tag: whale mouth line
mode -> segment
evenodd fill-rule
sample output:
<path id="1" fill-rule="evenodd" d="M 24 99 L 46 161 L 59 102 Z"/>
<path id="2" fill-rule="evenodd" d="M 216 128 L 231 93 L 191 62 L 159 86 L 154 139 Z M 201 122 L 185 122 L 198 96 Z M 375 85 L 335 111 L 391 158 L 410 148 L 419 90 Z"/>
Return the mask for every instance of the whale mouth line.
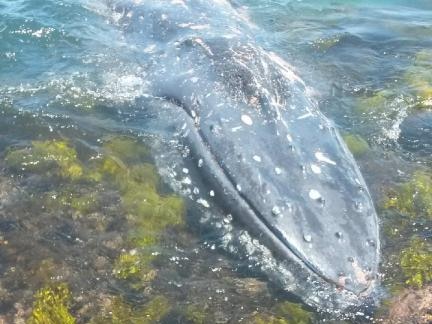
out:
<path id="1" fill-rule="evenodd" d="M 208 142 L 203 132 L 200 128 L 187 105 L 176 96 L 164 95 L 159 97 L 166 100 L 179 107 L 187 114 L 187 123 L 191 132 L 193 129 L 200 141 L 201 151 L 206 150 L 208 157 L 211 161 L 210 166 L 219 169 L 219 174 L 225 179 L 218 179 L 221 186 L 230 186 L 229 190 L 235 201 L 243 203 L 247 208 L 245 212 L 254 218 L 255 222 L 259 224 L 259 227 L 263 229 L 267 232 L 268 238 L 275 245 L 278 250 L 276 253 L 280 256 L 292 258 L 294 256 L 298 262 L 305 266 L 311 272 L 319 277 L 324 281 L 340 289 L 341 288 L 354 294 L 360 296 L 371 287 L 370 283 L 362 290 L 358 292 L 353 291 L 344 286 L 341 286 L 336 280 L 329 278 L 313 264 L 304 258 L 301 253 L 286 240 L 280 230 L 270 224 L 269 222 L 247 197 L 240 191 L 236 189 L 236 182 L 227 169 L 217 160 L 217 156 L 212 150 L 210 146 L 206 145 Z"/>

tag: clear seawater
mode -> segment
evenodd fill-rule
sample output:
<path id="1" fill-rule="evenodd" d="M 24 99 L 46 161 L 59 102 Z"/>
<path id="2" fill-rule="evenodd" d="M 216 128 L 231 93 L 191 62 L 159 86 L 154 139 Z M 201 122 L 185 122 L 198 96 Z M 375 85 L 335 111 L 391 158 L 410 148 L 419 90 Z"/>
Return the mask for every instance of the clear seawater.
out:
<path id="1" fill-rule="evenodd" d="M 78 323 L 96 322 L 135 323 L 250 323 L 264 317 L 264 322 L 284 316 L 289 324 L 290 315 L 278 313 L 277 305 L 287 300 L 296 304 L 298 300 L 282 294 L 264 278 L 247 269 L 247 260 L 236 260 L 214 246 L 187 222 L 169 219 L 166 226 L 158 226 L 155 242 L 133 246 L 149 223 L 137 221 L 142 211 L 139 201 L 143 196 L 134 196 L 115 172 L 128 173 L 142 166 L 146 177 L 156 177 L 151 156 L 145 153 L 145 140 L 138 130 L 127 127 L 135 115 L 134 101 L 145 94 L 143 70 L 115 23 L 116 17 L 107 15 L 108 1 L 0 0 L 0 323 L 20 323 L 33 316 L 42 292 L 66 284 L 71 296 L 64 304 Z M 425 96 L 432 82 L 432 2 L 425 0 L 407 1 L 277 0 L 238 0 L 233 3 L 257 28 L 256 38 L 260 45 L 284 58 L 311 87 L 323 113 L 333 121 L 344 135 L 361 141 L 362 149 L 355 155 L 376 204 L 383 230 L 382 273 L 383 299 L 390 298 L 393 291 L 405 288 L 407 278 L 400 272 L 399 255 L 415 236 L 428 243 L 432 236 L 431 218 L 420 215 L 409 216 L 384 206 L 389 192 L 411 180 L 417 172 L 432 172 L 432 90 Z M 161 197 L 174 197 L 167 184 L 129 177 L 139 191 L 153 185 L 151 194 Z M 119 156 L 126 156 L 116 144 L 130 147 L 129 161 L 118 161 Z M 305 307 L 311 313 L 313 322 L 321 322 L 327 317 Z M 344 322 L 367 322 L 371 317 L 358 317 Z M 379 308 L 372 317 L 387 316 Z M 14 158 L 26 160 L 14 163 Z"/>

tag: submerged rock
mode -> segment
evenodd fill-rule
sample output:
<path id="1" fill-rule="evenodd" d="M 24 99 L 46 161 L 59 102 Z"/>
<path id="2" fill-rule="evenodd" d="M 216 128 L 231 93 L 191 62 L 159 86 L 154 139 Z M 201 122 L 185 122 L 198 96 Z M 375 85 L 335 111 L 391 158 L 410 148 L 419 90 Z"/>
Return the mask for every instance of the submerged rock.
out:
<path id="1" fill-rule="evenodd" d="M 385 324 L 428 324 L 432 323 L 432 286 L 430 285 L 419 290 L 415 290 L 410 288 L 403 291 L 396 297 L 390 300 L 388 307 L 388 314 L 381 322 Z"/>
<path id="2" fill-rule="evenodd" d="M 413 153 L 428 156 L 432 155 L 432 111 L 421 111 L 423 112 L 414 113 L 409 116 L 404 120 L 400 126 L 401 132 L 398 141 L 403 148 Z"/>

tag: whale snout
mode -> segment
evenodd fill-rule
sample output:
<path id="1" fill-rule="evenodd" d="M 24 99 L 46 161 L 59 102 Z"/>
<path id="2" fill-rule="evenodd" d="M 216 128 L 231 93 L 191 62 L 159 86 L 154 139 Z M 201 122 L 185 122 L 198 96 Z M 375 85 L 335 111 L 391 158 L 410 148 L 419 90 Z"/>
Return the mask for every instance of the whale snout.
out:
<path id="1" fill-rule="evenodd" d="M 373 203 L 365 183 L 353 158 L 335 129 L 329 124 L 324 129 L 312 128 L 301 129 L 303 122 L 299 122 L 289 128 L 298 128 L 297 137 L 289 135 L 289 146 L 282 136 L 273 138 L 273 143 L 268 142 L 260 147 L 260 164 L 253 159 L 248 162 L 243 161 L 241 185 L 248 190 L 242 194 L 252 205 L 257 215 L 274 234 L 274 239 L 282 243 L 280 251 L 282 256 L 288 259 L 293 256 L 313 273 L 340 290 L 348 291 L 361 298 L 368 296 L 376 286 L 379 260 L 379 234 L 376 214 Z"/>
<path id="2" fill-rule="evenodd" d="M 314 111 L 298 116 L 288 110 L 281 112 L 281 119 L 273 121 L 263 120 L 261 114 L 249 110 L 231 111 L 230 121 L 201 120 L 200 131 L 213 150 L 213 154 L 236 191 L 236 198 L 246 205 L 249 212 L 238 212 L 247 215 L 245 222 L 255 218 L 254 227 L 249 230 L 256 233 L 267 246 L 271 246 L 280 259 L 297 262 L 324 282 L 329 283 L 339 290 L 345 290 L 361 298 L 371 293 L 376 282 L 379 258 L 379 233 L 376 212 L 370 195 L 356 162 L 333 125 L 318 112 Z M 219 135 L 232 133 L 231 137 Z"/>

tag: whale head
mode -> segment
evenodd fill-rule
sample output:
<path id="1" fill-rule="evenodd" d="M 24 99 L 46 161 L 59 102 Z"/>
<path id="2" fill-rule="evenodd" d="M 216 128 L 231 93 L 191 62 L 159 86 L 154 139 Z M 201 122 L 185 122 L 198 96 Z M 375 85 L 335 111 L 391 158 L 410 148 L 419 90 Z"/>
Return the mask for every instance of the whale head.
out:
<path id="1" fill-rule="evenodd" d="M 249 233 L 271 250 L 276 258 L 296 269 L 293 275 L 301 280 L 314 280 L 332 288 L 335 294 L 349 294 L 360 301 L 371 293 L 376 281 L 379 258 L 379 234 L 377 217 L 372 200 L 358 166 L 332 123 L 321 114 L 307 87 L 290 66 L 275 54 L 264 50 L 255 44 L 252 33 L 239 32 L 239 28 L 250 31 L 240 19 L 233 25 L 236 16 L 233 9 L 224 5 L 215 21 L 200 12 L 216 9 L 218 2 L 198 1 L 171 11 L 169 3 L 144 2 L 131 13 L 129 28 L 133 41 L 151 42 L 156 48 L 149 53 L 142 52 L 146 75 L 152 96 L 170 103 L 169 112 L 159 118 L 164 124 L 176 119 L 179 137 L 189 148 L 196 160 L 203 161 L 197 173 L 213 195 L 205 197 L 233 215 Z M 198 15 L 196 21 L 186 21 L 194 12 Z M 299 289 L 301 298 L 307 300 L 305 289 Z M 162 116 L 161 109 L 154 114 Z M 227 34 L 224 26 L 230 26 Z"/>
<path id="2" fill-rule="evenodd" d="M 276 258 L 299 265 L 313 277 L 334 288 L 335 293 L 341 292 L 348 293 L 358 299 L 359 303 L 371 293 L 376 282 L 379 258 L 379 232 L 376 212 L 365 182 L 355 161 L 334 125 L 320 113 L 303 82 L 293 74 L 287 75 L 289 67 L 280 65 L 282 61 L 265 53 L 254 52 L 255 57 L 268 60 L 266 80 L 270 80 L 270 84 L 262 84 L 262 88 L 250 86 L 246 80 L 266 69 L 248 70 L 238 65 L 227 73 L 230 80 L 210 79 L 199 73 L 182 81 L 176 81 L 171 87 L 169 81 L 163 84 L 163 96 L 175 103 L 189 118 L 186 139 L 193 152 L 206 163 L 200 171 L 213 191 L 217 193 L 215 200 L 244 224 L 247 230 L 273 251 Z"/>

